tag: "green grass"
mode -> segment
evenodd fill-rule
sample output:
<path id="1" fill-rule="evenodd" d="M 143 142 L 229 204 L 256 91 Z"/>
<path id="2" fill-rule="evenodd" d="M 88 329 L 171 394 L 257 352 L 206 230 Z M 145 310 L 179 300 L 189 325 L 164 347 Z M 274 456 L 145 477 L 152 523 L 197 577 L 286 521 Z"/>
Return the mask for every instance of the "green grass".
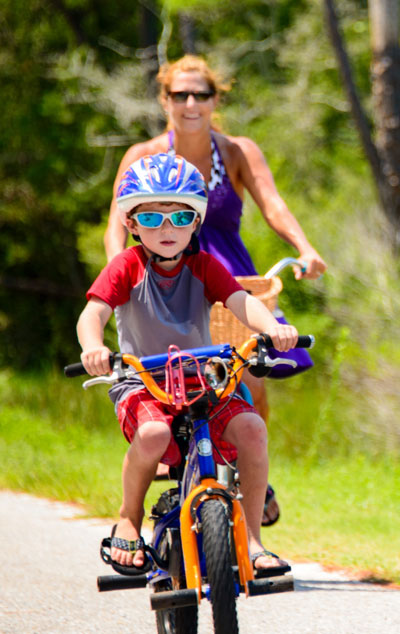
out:
<path id="1" fill-rule="evenodd" d="M 85 505 L 89 514 L 104 516 L 113 515 L 118 507 L 121 491 L 120 475 L 122 458 L 124 451 L 124 441 L 118 429 L 102 430 L 89 430 L 80 423 L 76 423 L 63 429 L 57 429 L 47 420 L 17 408 L 3 408 L 1 415 L 1 426 L 0 457 L 2 465 L 2 471 L 0 475 L 0 487 L 26 491 L 36 495 L 49 497 L 64 501 L 72 501 Z"/>
<path id="2" fill-rule="evenodd" d="M 266 547 L 288 557 L 363 570 L 371 578 L 400 583 L 400 567 L 397 555 L 400 550 L 400 493 L 397 484 L 400 477 L 400 466 L 397 461 L 386 454 L 355 455 L 348 443 L 339 443 L 330 423 L 325 422 L 328 395 L 327 390 L 311 399 L 299 377 L 293 384 L 292 399 L 304 397 L 304 402 L 298 411 L 305 411 L 303 419 L 294 415 L 296 405 L 288 398 L 281 400 L 284 389 L 280 383 L 270 389 L 273 412 L 270 425 L 271 451 L 271 481 L 276 489 L 283 516 L 276 526 L 262 530 Z M 127 445 L 122 436 L 106 391 L 100 387 L 87 392 L 81 391 L 79 378 L 68 382 L 54 372 L 41 376 L 13 376 L 2 373 L 0 377 L 0 460 L 2 467 L 0 474 L 0 487 L 81 504 L 91 516 L 116 517 L 121 499 L 121 464 Z M 152 485 L 146 500 L 147 515 L 160 492 L 170 485 L 165 482 L 157 482 Z M 305 451 L 316 432 L 315 420 L 323 424 L 310 451 Z M 317 419 L 322 410 L 325 414 Z"/>
<path id="3" fill-rule="evenodd" d="M 271 480 L 277 491 L 282 511 L 280 521 L 272 527 L 263 530 L 264 541 L 268 548 L 295 559 L 316 560 L 324 564 L 342 566 L 363 572 L 362 577 L 377 580 L 385 580 L 400 583 L 400 562 L 397 554 L 400 550 L 400 493 L 398 485 L 400 474 L 400 464 L 395 459 L 385 458 L 375 460 L 359 455 L 337 459 L 332 458 L 321 463 L 289 462 L 276 456 L 271 462 Z"/>

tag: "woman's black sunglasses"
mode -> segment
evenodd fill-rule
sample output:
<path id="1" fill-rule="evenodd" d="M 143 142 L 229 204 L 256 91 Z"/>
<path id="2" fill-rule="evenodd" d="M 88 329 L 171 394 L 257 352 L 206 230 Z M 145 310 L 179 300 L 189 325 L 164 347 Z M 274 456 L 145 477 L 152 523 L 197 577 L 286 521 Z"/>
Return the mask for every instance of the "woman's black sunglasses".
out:
<path id="1" fill-rule="evenodd" d="M 168 96 L 176 103 L 186 103 L 189 96 L 193 96 L 196 102 L 201 102 L 199 103 L 205 102 L 211 97 L 215 95 L 215 92 L 211 91 L 201 91 L 197 92 L 189 91 L 169 91 Z"/>

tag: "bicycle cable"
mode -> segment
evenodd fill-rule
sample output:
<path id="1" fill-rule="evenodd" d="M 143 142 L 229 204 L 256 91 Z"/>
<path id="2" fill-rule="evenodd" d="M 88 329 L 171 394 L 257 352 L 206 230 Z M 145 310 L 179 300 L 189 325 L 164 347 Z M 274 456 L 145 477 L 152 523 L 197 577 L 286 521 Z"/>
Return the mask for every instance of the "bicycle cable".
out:
<path id="1" fill-rule="evenodd" d="M 194 432 L 198 430 L 205 425 L 209 423 L 225 409 L 234 398 L 243 398 L 236 394 L 236 390 L 238 385 L 237 374 L 240 368 L 232 374 L 232 378 L 234 378 L 235 382 L 235 388 L 228 397 L 227 401 L 211 416 L 205 421 L 196 427 L 191 434 L 191 438 L 194 434 Z M 233 471 L 236 471 L 236 467 L 233 467 L 222 454 L 219 449 L 211 438 L 210 439 L 213 447 L 218 455 L 226 466 Z"/>

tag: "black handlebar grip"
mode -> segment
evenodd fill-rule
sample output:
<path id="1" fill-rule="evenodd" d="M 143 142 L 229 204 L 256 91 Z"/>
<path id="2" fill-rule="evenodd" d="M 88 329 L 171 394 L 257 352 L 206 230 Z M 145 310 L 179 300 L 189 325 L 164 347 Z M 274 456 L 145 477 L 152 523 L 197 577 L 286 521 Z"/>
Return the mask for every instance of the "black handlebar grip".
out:
<path id="1" fill-rule="evenodd" d="M 299 335 L 298 340 L 298 341 L 295 347 L 298 348 L 310 348 L 314 347 L 315 339 L 313 335 Z M 266 346 L 269 348 L 273 348 L 272 340 L 270 336 L 266 334 L 262 334 L 265 340 Z"/>
<path id="2" fill-rule="evenodd" d="M 64 373 L 66 377 L 71 378 L 87 374 L 86 370 L 81 362 L 70 364 L 64 367 Z M 111 369 L 114 363 L 115 353 L 111 353 L 109 359 Z"/>
<path id="3" fill-rule="evenodd" d="M 64 367 L 64 372 L 65 376 L 71 378 L 82 375 L 87 374 L 86 370 L 81 362 L 76 363 L 70 364 Z"/>

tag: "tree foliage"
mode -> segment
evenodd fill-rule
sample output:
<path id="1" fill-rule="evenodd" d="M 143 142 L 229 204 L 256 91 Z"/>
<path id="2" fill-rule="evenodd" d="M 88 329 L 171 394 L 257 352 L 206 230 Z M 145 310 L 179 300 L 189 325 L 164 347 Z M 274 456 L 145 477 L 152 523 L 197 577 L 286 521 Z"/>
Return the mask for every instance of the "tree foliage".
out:
<path id="1" fill-rule="evenodd" d="M 118 158 L 108 147 L 99 147 L 98 138 L 124 134 L 126 143 L 130 143 L 123 126 L 125 119 L 118 123 L 112 108 L 103 106 L 108 97 L 84 99 L 85 86 L 74 78 L 63 78 L 60 60 L 68 57 L 71 65 L 106 75 L 113 72 L 119 57 L 111 47 L 114 42 L 120 51 L 134 51 L 150 43 L 143 40 L 143 7 L 132 9 L 132 2 L 94 4 L 88 0 L 18 1 L 9 3 L 2 0 L 0 6 L 0 80 L 2 87 L 2 115 L 0 119 L 0 135 L 3 143 L 0 158 L 1 205 L 0 226 L 0 361 L 25 365 L 51 359 L 62 361 L 77 354 L 77 347 L 71 334 L 89 282 L 87 268 L 79 254 L 77 242 L 81 223 L 96 226 L 109 203 L 112 177 Z M 96 67 L 90 62 L 96 59 Z"/>
<path id="2" fill-rule="evenodd" d="M 384 228 L 378 219 L 372 184 L 343 92 L 333 51 L 325 32 L 321 5 L 310 0 L 248 0 L 194 0 L 187 2 L 152 0 L 96 4 L 88 0 L 0 0 L 0 79 L 2 87 L 0 178 L 0 363 L 35 364 L 50 360 L 60 363 L 76 358 L 75 321 L 83 305 L 85 290 L 104 262 L 102 238 L 116 168 L 126 147 L 159 132 L 165 124 L 157 102 L 154 78 L 160 60 L 177 58 L 192 46 L 233 83 L 221 106 L 221 124 L 229 133 L 250 136 L 262 147 L 282 193 L 311 240 L 329 262 L 332 275 L 325 284 L 296 284 L 287 276 L 282 304 L 292 314 L 319 314 L 321 330 L 352 318 L 341 306 L 351 304 L 354 294 L 346 276 L 349 262 L 355 277 L 366 247 L 358 240 L 343 258 L 342 248 L 353 231 L 376 239 L 382 249 Z M 345 0 L 341 4 L 341 23 L 367 116 L 372 122 L 369 71 L 370 60 L 367 6 L 363 0 Z M 243 235 L 261 273 L 290 250 L 263 223 L 251 202 L 247 200 Z M 364 277 L 379 275 L 371 264 L 364 264 Z M 381 280 L 387 278 L 378 262 Z M 388 320 L 394 307 L 386 307 Z"/>

